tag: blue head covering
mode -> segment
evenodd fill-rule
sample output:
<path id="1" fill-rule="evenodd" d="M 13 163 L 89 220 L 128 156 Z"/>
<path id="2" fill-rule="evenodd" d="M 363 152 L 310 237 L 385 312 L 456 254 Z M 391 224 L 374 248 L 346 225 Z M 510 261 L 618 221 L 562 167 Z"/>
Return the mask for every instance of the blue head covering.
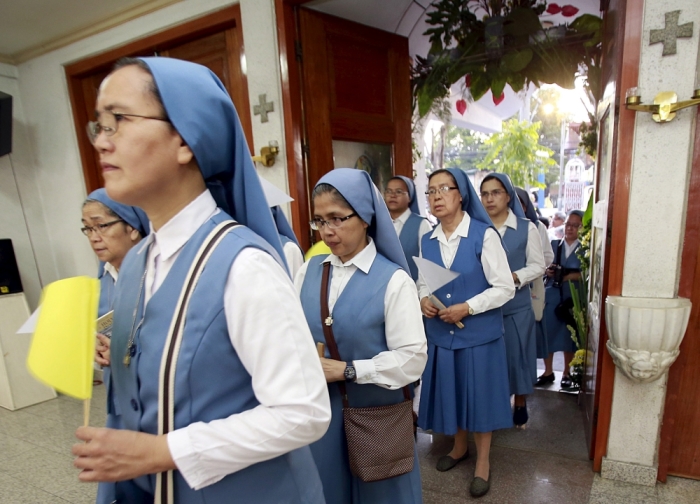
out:
<path id="1" fill-rule="evenodd" d="M 491 219 L 483 206 L 472 184 L 467 175 L 463 170 L 456 168 L 448 168 L 447 170 L 454 178 L 457 184 L 462 200 L 462 210 L 466 211 L 470 217 L 480 221 L 488 226 L 492 226 Z"/>
<path id="2" fill-rule="evenodd" d="M 101 188 L 94 191 L 88 195 L 88 200 L 94 200 L 98 201 L 107 207 L 112 211 L 120 218 L 133 228 L 139 231 L 143 238 L 150 233 L 150 226 L 148 218 L 143 210 L 137 207 L 125 205 L 112 200 L 107 194 L 105 188 Z"/>
<path id="3" fill-rule="evenodd" d="M 525 213 L 515 191 L 514 187 L 508 175 L 501 173 L 489 173 L 482 184 L 488 179 L 495 178 L 501 182 L 510 198 L 508 205 L 517 218 L 526 218 Z"/>
<path id="4" fill-rule="evenodd" d="M 276 258 L 286 265 L 281 242 L 252 160 L 236 110 L 223 84 L 211 70 L 199 64 L 165 57 L 140 57 L 149 67 L 161 96 L 164 108 L 172 124 L 192 151 L 208 187 L 219 206 L 237 221 L 251 229 L 274 247 L 280 256 Z"/>
<path id="5" fill-rule="evenodd" d="M 539 218 L 537 212 L 534 207 L 532 200 L 531 200 L 528 192 L 524 189 L 519 187 L 515 187 L 516 192 L 520 199 L 525 202 L 526 207 L 525 212 L 526 217 L 531 221 L 537 226 L 539 222 Z"/>
<path id="6" fill-rule="evenodd" d="M 288 238 L 298 246 L 300 247 L 300 245 L 293 230 L 280 206 L 275 206 L 270 208 L 275 224 L 279 233 L 280 234 Z"/>
<path id="7" fill-rule="evenodd" d="M 398 175 L 391 178 L 394 179 L 399 179 L 405 183 L 407 187 L 408 191 L 409 199 L 409 207 L 412 213 L 420 215 L 420 211 L 418 207 L 415 185 L 413 180 L 405 176 Z"/>
<path id="8" fill-rule="evenodd" d="M 363 170 L 347 168 L 339 168 L 331 171 L 323 176 L 316 184 L 328 184 L 334 187 L 345 199 L 363 221 L 369 224 L 367 231 L 374 241 L 378 252 L 391 261 L 397 264 L 407 272 L 409 271 L 405 256 L 386 205 L 377 188 L 372 181 L 370 175 Z"/>

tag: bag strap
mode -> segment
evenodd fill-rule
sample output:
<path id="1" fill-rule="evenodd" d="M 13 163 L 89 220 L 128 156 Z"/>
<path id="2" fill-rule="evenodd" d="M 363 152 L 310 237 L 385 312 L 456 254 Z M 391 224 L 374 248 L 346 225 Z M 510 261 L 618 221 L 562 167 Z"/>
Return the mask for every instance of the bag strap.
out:
<path id="1" fill-rule="evenodd" d="M 565 240 L 561 240 L 558 244 L 556 262 L 557 266 L 561 267 L 561 260 L 562 244 Z M 560 300 L 561 302 L 564 299 L 562 283 L 560 282 L 559 286 Z"/>
<path id="2" fill-rule="evenodd" d="M 177 303 L 172 318 L 161 361 L 159 383 L 158 434 L 166 434 L 174 429 L 174 389 L 176 366 L 182 341 L 186 319 L 186 314 L 192 294 L 203 270 L 213 252 L 229 231 L 242 224 L 231 220 L 227 220 L 217 225 L 213 231 L 208 235 L 200 247 L 191 265 L 186 277 Z M 174 489 L 173 470 L 156 474 L 155 504 L 172 504 L 174 500 Z"/>
<path id="3" fill-rule="evenodd" d="M 320 298 L 322 327 L 327 347 L 331 356 L 335 360 L 342 361 L 338 349 L 333 333 L 332 326 L 333 320 L 329 310 L 328 297 L 330 278 L 331 263 L 327 262 L 323 264 Z M 347 395 L 347 390 L 344 381 L 337 382 L 343 401 L 344 409 L 349 407 Z M 403 391 L 405 400 L 411 400 L 410 391 L 409 386 L 404 386 Z"/>

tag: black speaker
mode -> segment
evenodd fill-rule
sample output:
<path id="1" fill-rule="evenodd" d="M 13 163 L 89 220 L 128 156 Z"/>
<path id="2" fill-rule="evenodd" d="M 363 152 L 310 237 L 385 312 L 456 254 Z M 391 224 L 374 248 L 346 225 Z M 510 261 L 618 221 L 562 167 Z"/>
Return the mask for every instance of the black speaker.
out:
<path id="1" fill-rule="evenodd" d="M 12 151 L 12 96 L 2 92 L 0 92 L 0 156 L 4 156 Z"/>
<path id="2" fill-rule="evenodd" d="M 0 295 L 19 293 L 23 290 L 11 239 L 0 239 Z"/>

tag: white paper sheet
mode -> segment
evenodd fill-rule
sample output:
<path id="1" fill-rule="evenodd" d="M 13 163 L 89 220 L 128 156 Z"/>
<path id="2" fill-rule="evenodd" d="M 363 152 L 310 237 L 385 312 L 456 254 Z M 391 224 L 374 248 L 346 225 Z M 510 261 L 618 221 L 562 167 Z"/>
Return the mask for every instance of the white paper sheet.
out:
<path id="1" fill-rule="evenodd" d="M 461 274 L 442 267 L 429 260 L 414 256 L 413 259 L 417 266 L 430 291 L 432 293 L 451 282 Z"/>
<path id="2" fill-rule="evenodd" d="M 34 334 L 39 315 L 41 307 L 39 306 L 32 314 L 16 333 L 17 334 Z"/>

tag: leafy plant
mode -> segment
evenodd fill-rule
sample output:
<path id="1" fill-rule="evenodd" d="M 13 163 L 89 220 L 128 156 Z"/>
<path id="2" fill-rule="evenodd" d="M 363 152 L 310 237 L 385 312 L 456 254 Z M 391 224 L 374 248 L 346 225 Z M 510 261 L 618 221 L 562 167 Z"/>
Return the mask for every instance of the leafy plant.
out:
<path id="1" fill-rule="evenodd" d="M 476 166 L 482 170 L 497 171 L 508 175 L 516 186 L 543 186 L 538 181 L 538 174 L 542 168 L 556 165 L 555 161 L 551 159 L 552 151 L 539 143 L 540 122 L 530 123 L 515 118 L 504 122 L 502 132 L 493 134 L 485 143 L 489 150 L 486 157 Z M 538 152 L 548 157 L 538 156 Z"/>
<path id="2" fill-rule="evenodd" d="M 427 23 L 431 26 L 424 34 L 429 37 L 431 47 L 426 57 L 416 57 L 412 75 L 413 97 L 420 117 L 427 115 L 434 101 L 449 96 L 450 86 L 464 78 L 464 92 L 470 100 L 477 100 L 491 89 L 495 102 L 500 103 L 506 83 L 517 92 L 530 84 L 555 83 L 565 88 L 573 89 L 575 76 L 582 68 L 587 74 L 589 91 L 596 99 L 600 99 L 600 81 L 601 21 L 597 16 L 582 15 L 569 25 L 560 25 L 545 29 L 538 18 L 547 8 L 546 2 L 539 0 L 442 0 L 434 3 L 427 15 Z M 486 14 L 480 20 L 476 12 Z"/>

